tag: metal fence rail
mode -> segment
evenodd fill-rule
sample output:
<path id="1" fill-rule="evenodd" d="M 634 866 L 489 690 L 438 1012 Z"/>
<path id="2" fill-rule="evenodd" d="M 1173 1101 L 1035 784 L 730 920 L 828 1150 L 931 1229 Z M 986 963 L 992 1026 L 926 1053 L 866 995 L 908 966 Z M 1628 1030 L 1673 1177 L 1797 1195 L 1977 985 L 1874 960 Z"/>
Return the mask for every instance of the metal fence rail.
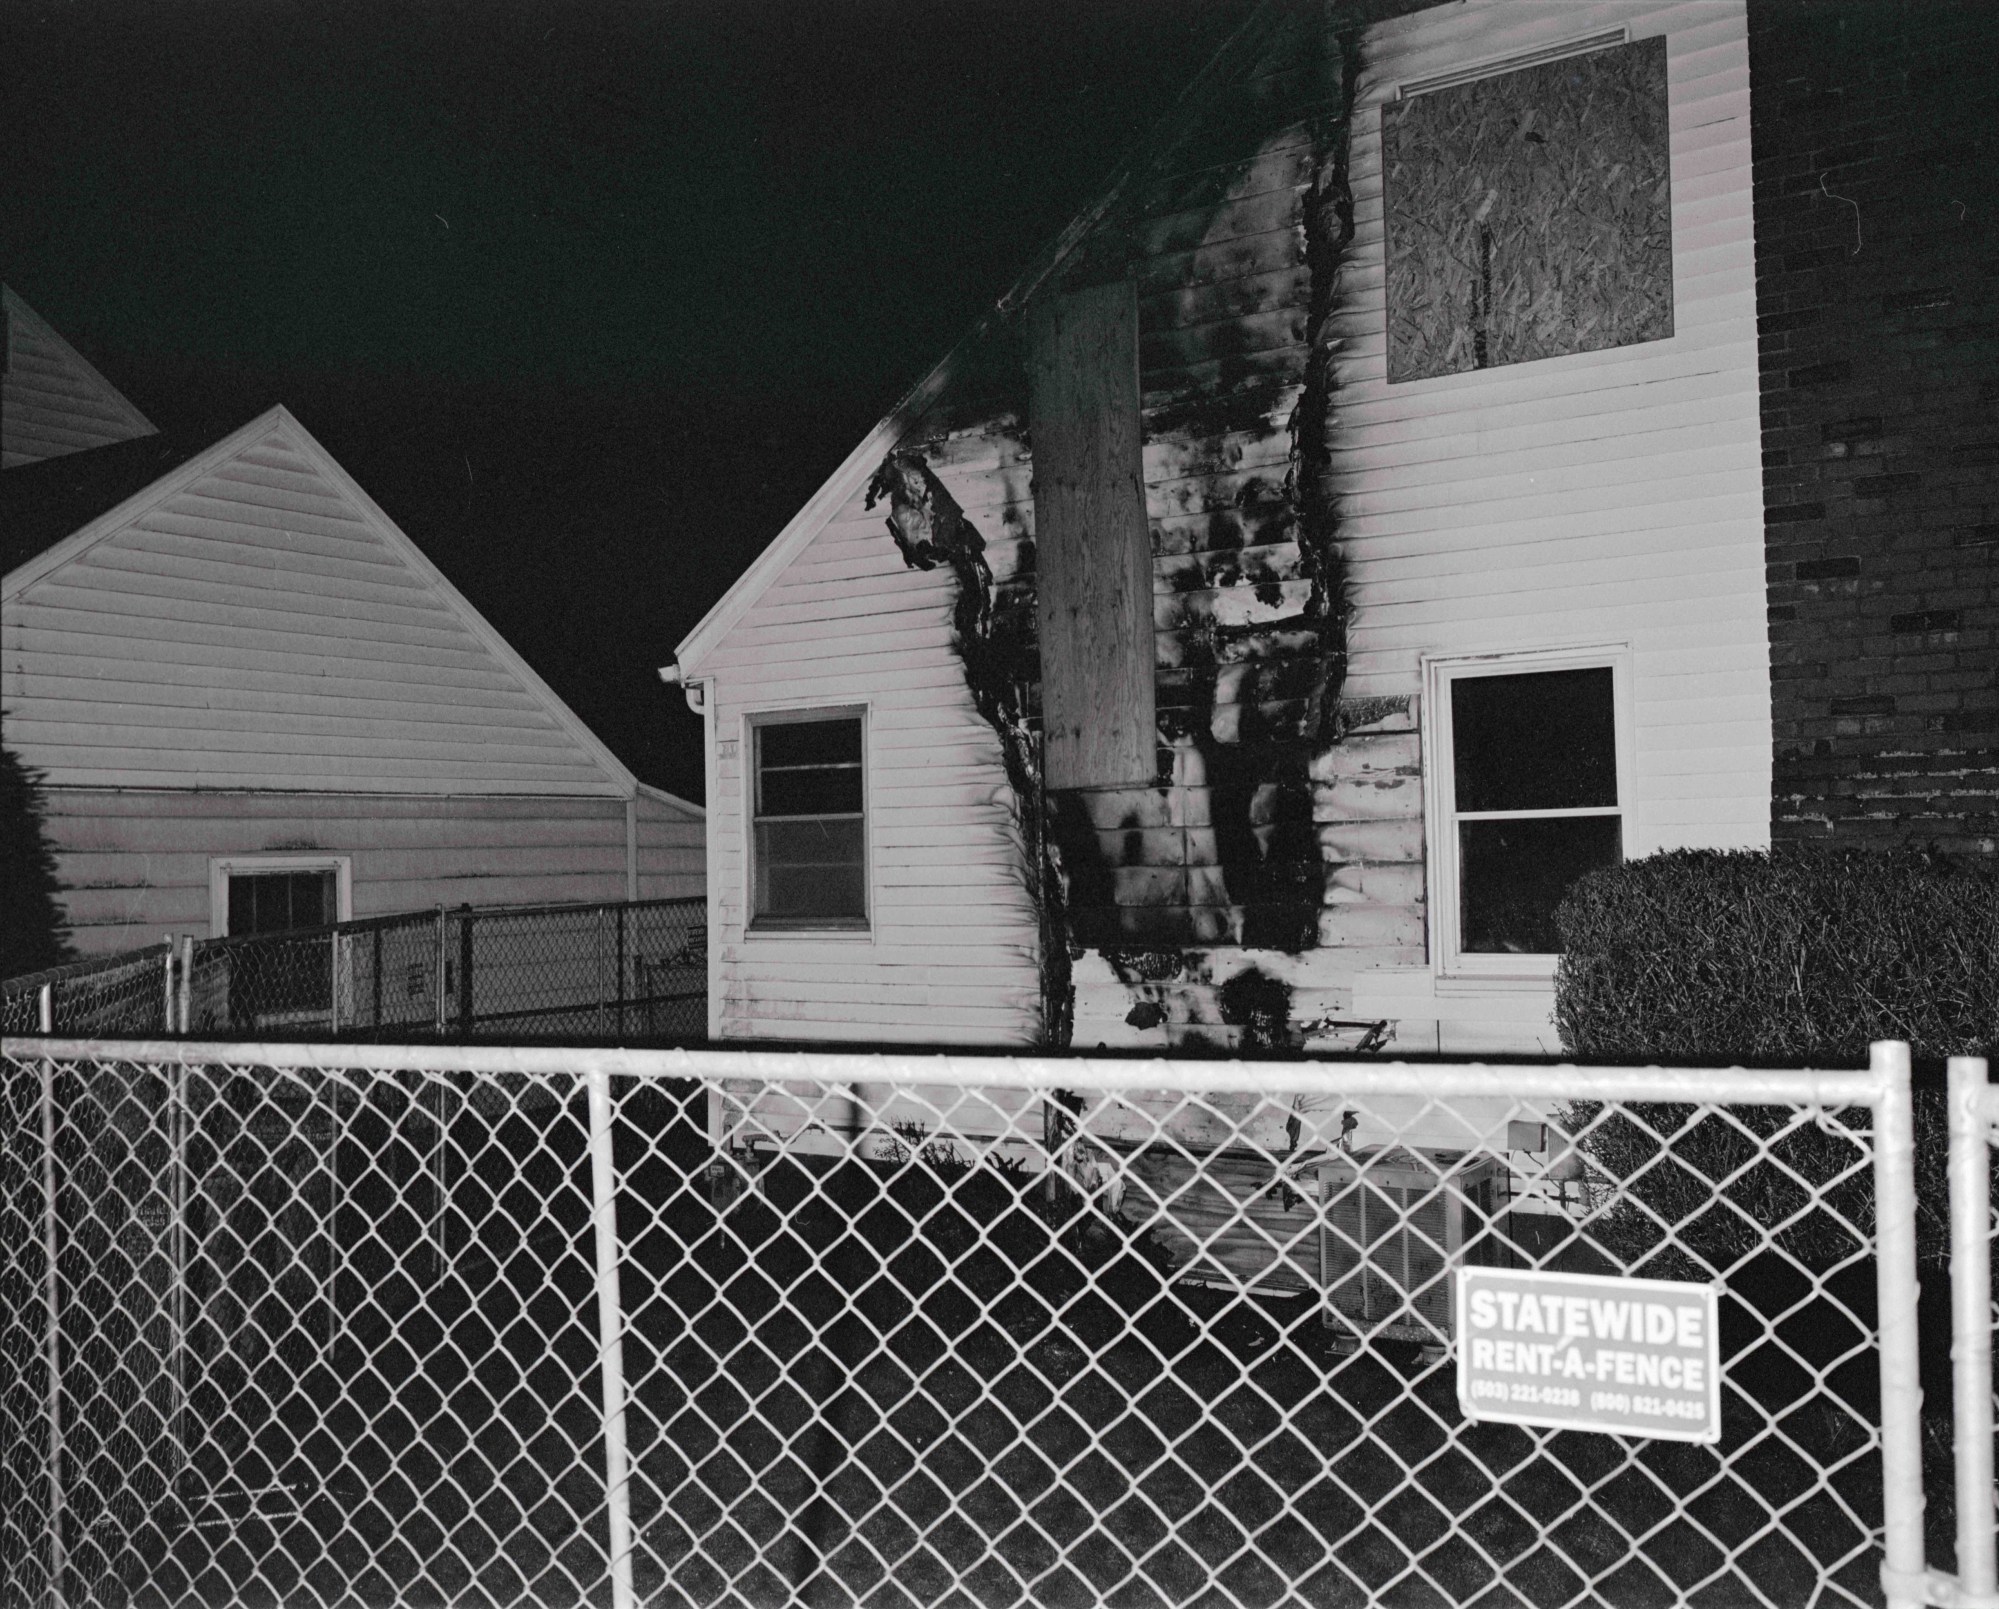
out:
<path id="1" fill-rule="evenodd" d="M 79 1036 L 152 1037 L 174 1034 L 393 1039 L 573 1041 L 603 1039 L 685 1042 L 706 1037 L 706 902 L 697 898 L 618 903 L 437 909 L 283 933 L 180 942 L 15 980 L 0 988 L 0 1019 L 9 1033 L 38 1033 L 46 984 L 54 1032 Z"/>
<path id="2" fill-rule="evenodd" d="M 416 1047 L 9 1041 L 0 1046 L 7 1106 L 1 1191 L 0 1594 L 9 1602 L 638 1604 L 1873 1604 L 1922 1602 L 1924 1587 L 1914 1325 L 1914 1225 L 1906 1051 L 1883 1046 L 1870 1074 L 1177 1063 Z M 1717 1285 L 1723 1419 L 1711 1445 L 1472 1420 L 1457 1400 L 1453 1271 L 1477 1266 L 1609 1272 Z"/>

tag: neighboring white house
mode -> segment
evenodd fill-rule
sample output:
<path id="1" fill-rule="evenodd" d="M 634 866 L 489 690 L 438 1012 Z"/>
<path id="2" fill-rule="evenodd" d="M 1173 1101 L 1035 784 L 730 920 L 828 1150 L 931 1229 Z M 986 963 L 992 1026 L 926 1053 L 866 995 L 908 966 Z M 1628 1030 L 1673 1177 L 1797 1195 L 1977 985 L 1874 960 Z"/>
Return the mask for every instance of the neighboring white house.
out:
<path id="1" fill-rule="evenodd" d="M 303 925 L 428 907 L 694 896 L 705 886 L 701 808 L 638 782 L 295 418 L 278 406 L 11 569 L 0 583 L 0 694 L 7 746 L 42 774 L 42 800 L 72 940 L 83 954 L 113 952 L 177 933 L 222 935 L 233 927 Z M 30 478 L 58 470 L 52 463 L 12 472 Z"/>
<path id="2" fill-rule="evenodd" d="M 1549 910 L 1577 870 L 1674 846 L 1767 845 L 1772 768 L 1744 0 L 1460 0 L 1448 5 L 1265 9 L 1197 82 L 1146 151 L 832 477 L 689 636 L 668 671 L 706 720 L 712 1032 L 718 1038 L 1025 1044 L 1046 1040 L 1073 1000 L 1073 1045 L 1554 1052 Z M 1424 259 L 1426 229 L 1456 266 Z"/>
<path id="3" fill-rule="evenodd" d="M 147 418 L 8 287 L 0 286 L 0 470 L 156 433 Z"/>

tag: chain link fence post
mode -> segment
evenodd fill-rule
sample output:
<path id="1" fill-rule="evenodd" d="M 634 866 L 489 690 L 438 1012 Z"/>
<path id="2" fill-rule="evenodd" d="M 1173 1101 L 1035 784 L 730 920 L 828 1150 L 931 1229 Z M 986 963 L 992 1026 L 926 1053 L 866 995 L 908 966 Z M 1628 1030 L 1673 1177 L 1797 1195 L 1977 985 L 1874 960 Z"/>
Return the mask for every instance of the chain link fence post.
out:
<path id="1" fill-rule="evenodd" d="M 1953 1057 L 1948 1064 L 1952 1319 L 1953 1413 L 1958 1602 L 1964 1605 L 1992 1604 L 1999 1595 L 1999 1581 L 1995 1580 L 1992 1326 L 1989 1117 L 1986 1110 L 1987 1064 L 1983 1058 Z"/>
<path id="2" fill-rule="evenodd" d="M 626 1431 L 626 1395 L 623 1352 L 623 1320 L 619 1276 L 619 1244 L 612 1102 L 607 1071 L 599 1064 L 586 1071 L 588 1100 L 603 1427 L 607 1528 L 613 1609 L 636 1609 L 630 1506 L 630 1473 Z"/>
<path id="3" fill-rule="evenodd" d="M 57 1609 L 62 1609 L 64 1580 L 66 1573 L 63 1470 L 65 1451 L 61 1393 L 61 1299 L 59 1287 L 59 1230 L 55 1106 L 56 1062 L 46 1059 L 40 1063 L 44 1258 L 45 1358 L 47 1385 L 45 1409 L 49 1442 L 47 1478 L 47 1537 L 50 1603 Z"/>
<path id="4" fill-rule="evenodd" d="M 1881 1041 L 1870 1046 L 1870 1070 L 1877 1084 L 1874 1119 L 1876 1268 L 1880 1358 L 1884 1552 L 1880 1575 L 1888 1609 L 1922 1609 L 1928 1600 L 1921 1459 L 1921 1391 L 1917 1318 L 1919 1289 L 1915 1247 L 1914 1147 L 1910 1089 L 1910 1050 L 1906 1043 Z"/>
<path id="5" fill-rule="evenodd" d="M 192 1008 L 192 980 L 194 961 L 194 939 L 192 934 L 182 935 L 180 942 L 180 961 L 178 971 L 178 997 L 175 1004 L 174 1019 L 169 1025 L 169 1030 L 185 1037 L 190 1031 Z"/>
<path id="6" fill-rule="evenodd" d="M 165 937 L 163 960 L 163 987 L 161 1003 L 161 1024 L 163 1032 L 172 1033 L 179 991 L 176 984 L 176 974 L 179 949 L 177 936 L 170 932 Z"/>

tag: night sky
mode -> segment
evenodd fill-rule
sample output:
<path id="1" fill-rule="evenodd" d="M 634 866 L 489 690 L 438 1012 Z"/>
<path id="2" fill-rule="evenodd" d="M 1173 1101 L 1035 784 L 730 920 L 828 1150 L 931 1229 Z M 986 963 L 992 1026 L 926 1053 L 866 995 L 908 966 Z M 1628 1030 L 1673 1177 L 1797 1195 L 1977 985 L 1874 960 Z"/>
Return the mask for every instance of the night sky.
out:
<path id="1" fill-rule="evenodd" d="M 165 431 L 197 448 L 283 401 L 642 779 L 699 798 L 699 725 L 654 668 L 832 469 L 1096 189 L 1248 10 L 1247 0 L 851 0 L 715 3 L 181 3 L 26 5 L 0 2 L 0 98 L 9 134 L 0 275 Z"/>

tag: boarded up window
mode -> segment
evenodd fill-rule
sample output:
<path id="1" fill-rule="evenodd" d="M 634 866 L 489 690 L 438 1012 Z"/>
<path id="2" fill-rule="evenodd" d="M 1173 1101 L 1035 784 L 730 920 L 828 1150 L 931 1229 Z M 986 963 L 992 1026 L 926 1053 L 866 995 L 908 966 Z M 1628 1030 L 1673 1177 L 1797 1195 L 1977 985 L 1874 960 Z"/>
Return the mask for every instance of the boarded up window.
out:
<path id="1" fill-rule="evenodd" d="M 1396 382 L 1661 339 L 1673 334 L 1667 73 L 1664 39 L 1656 37 L 1483 78 L 1388 103 L 1382 109 L 1389 382 Z"/>
<path id="2" fill-rule="evenodd" d="M 1047 785 L 1051 788 L 1142 785 L 1154 779 L 1156 757 L 1151 552 L 1144 503 L 1135 292 L 1128 280 L 1049 299 L 1034 310 L 1029 327 L 1030 413 L 1035 493 L 1038 614 Z"/>

